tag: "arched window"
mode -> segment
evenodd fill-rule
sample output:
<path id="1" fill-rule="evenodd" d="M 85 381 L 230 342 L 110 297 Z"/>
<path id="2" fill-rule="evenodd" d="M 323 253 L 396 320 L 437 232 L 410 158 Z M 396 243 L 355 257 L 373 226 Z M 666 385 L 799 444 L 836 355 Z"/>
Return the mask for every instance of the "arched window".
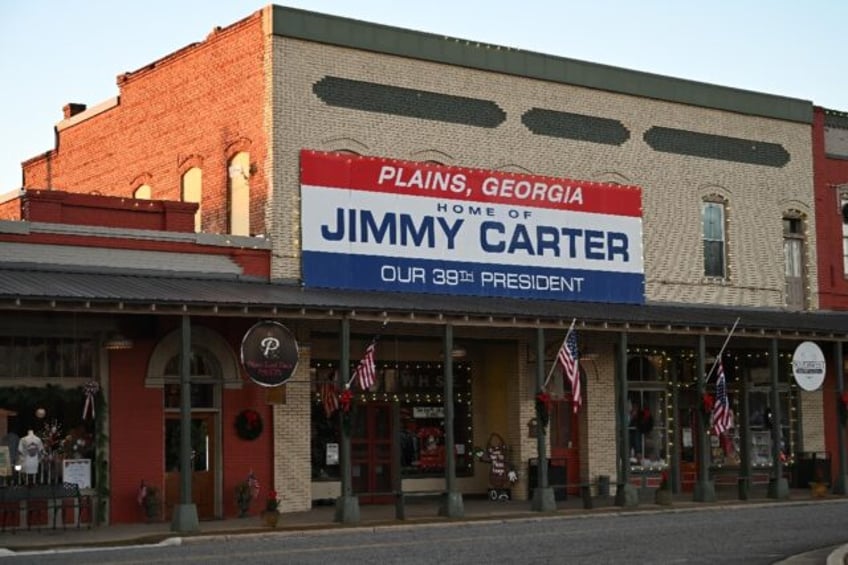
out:
<path id="1" fill-rule="evenodd" d="M 136 188 L 133 194 L 133 199 L 146 199 L 148 200 L 152 198 L 152 190 L 150 186 L 146 184 L 142 184 Z"/>
<path id="2" fill-rule="evenodd" d="M 240 152 L 233 156 L 228 166 L 229 182 L 229 190 L 230 234 L 250 236 L 250 188 L 249 183 L 250 173 L 249 152 Z"/>
<path id="3" fill-rule="evenodd" d="M 804 221 L 803 217 L 798 211 L 791 211 L 783 215 L 783 224 L 784 271 L 785 277 L 785 299 L 787 307 L 794 309 L 804 309 L 806 302 L 805 283 L 804 285 L 805 273 L 804 265 L 805 261 L 805 252 Z"/>
<path id="4" fill-rule="evenodd" d="M 702 206 L 704 274 L 707 277 L 723 278 L 727 277 L 726 260 L 726 204 L 724 200 L 717 197 L 704 199 Z"/>
<path id="5" fill-rule="evenodd" d="M 192 167 L 183 174 L 181 181 L 182 186 L 181 190 L 183 202 L 197 203 L 198 207 L 195 216 L 195 232 L 200 232 L 202 227 L 201 223 L 202 201 L 202 170 L 198 167 Z"/>

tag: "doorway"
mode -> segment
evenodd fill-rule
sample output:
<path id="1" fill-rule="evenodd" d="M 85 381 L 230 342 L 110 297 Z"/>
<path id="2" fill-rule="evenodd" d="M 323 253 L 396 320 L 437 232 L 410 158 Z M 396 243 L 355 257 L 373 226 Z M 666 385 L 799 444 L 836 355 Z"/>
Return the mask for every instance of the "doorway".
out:
<path id="1" fill-rule="evenodd" d="M 578 423 L 578 416 L 574 413 L 571 395 L 569 394 L 564 398 L 551 402 L 550 425 L 550 438 L 551 452 L 548 482 L 554 489 L 556 495 L 563 487 L 559 485 L 571 484 L 576 486 L 569 487 L 566 491 L 568 495 L 579 495 L 579 483 L 583 482 L 580 475 L 580 457 Z"/>
<path id="2" fill-rule="evenodd" d="M 199 520 L 215 519 L 215 454 L 216 438 L 215 434 L 217 414 L 213 412 L 193 412 L 191 416 L 191 467 L 192 471 L 191 484 L 192 501 L 196 506 Z M 180 446 L 182 426 L 179 414 L 166 413 L 165 422 L 165 517 L 167 521 L 172 518 L 174 508 L 181 500 Z"/>
<path id="3" fill-rule="evenodd" d="M 353 492 L 358 495 L 361 504 L 386 504 L 392 502 L 391 492 L 393 488 L 393 473 L 397 472 L 392 460 L 394 435 L 393 430 L 392 403 L 370 402 L 356 407 L 352 415 L 351 442 L 351 471 Z"/>

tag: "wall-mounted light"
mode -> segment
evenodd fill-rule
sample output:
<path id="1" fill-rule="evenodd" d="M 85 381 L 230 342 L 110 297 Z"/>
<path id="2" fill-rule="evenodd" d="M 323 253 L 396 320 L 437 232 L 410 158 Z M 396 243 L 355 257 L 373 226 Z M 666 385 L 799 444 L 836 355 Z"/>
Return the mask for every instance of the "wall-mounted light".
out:
<path id="1" fill-rule="evenodd" d="M 108 337 L 104 343 L 104 348 L 108 350 L 122 350 L 131 349 L 133 346 L 133 341 L 117 331 Z"/>

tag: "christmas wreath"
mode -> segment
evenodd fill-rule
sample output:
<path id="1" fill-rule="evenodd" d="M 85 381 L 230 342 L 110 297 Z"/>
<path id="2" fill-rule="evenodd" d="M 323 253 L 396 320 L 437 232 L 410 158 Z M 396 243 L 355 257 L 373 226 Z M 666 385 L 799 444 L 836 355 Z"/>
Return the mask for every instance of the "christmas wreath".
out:
<path id="1" fill-rule="evenodd" d="M 543 390 L 536 394 L 536 406 L 537 416 L 542 427 L 544 428 L 548 425 L 552 401 L 550 394 Z"/>
<path id="2" fill-rule="evenodd" d="M 235 421 L 235 426 L 237 434 L 241 439 L 248 440 L 255 440 L 262 433 L 263 427 L 263 423 L 260 415 L 256 410 L 250 409 L 245 409 L 238 414 Z"/>

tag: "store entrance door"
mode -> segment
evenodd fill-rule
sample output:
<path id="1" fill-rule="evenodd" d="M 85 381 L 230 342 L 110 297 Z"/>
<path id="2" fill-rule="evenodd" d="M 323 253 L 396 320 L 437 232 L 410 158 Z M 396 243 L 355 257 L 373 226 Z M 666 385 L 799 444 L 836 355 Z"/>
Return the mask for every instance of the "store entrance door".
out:
<path id="1" fill-rule="evenodd" d="M 192 481 L 191 486 L 193 502 L 196 506 L 199 519 L 215 519 L 214 511 L 215 445 L 215 413 L 200 413 L 194 412 L 191 416 Z M 165 519 L 171 521 L 174 507 L 181 502 L 180 457 L 180 436 L 181 424 L 179 414 L 167 414 L 165 421 L 165 459 L 166 465 L 165 500 Z"/>
<path id="2" fill-rule="evenodd" d="M 392 421 L 392 403 L 369 402 L 360 404 L 354 410 L 352 416 L 351 441 L 351 471 L 353 492 L 358 495 L 361 504 L 387 504 L 392 502 L 393 473 L 398 472 L 392 459 L 394 435 Z"/>
<path id="3" fill-rule="evenodd" d="M 555 488 L 559 485 L 569 484 L 574 485 L 566 490 L 568 495 L 579 495 L 579 483 L 583 482 L 580 475 L 580 457 L 578 419 L 574 412 L 570 394 L 567 394 L 565 398 L 553 401 L 551 405 L 550 424 L 550 435 L 551 453 L 548 482 L 554 489 L 555 496 L 561 500 L 562 488 Z"/>

